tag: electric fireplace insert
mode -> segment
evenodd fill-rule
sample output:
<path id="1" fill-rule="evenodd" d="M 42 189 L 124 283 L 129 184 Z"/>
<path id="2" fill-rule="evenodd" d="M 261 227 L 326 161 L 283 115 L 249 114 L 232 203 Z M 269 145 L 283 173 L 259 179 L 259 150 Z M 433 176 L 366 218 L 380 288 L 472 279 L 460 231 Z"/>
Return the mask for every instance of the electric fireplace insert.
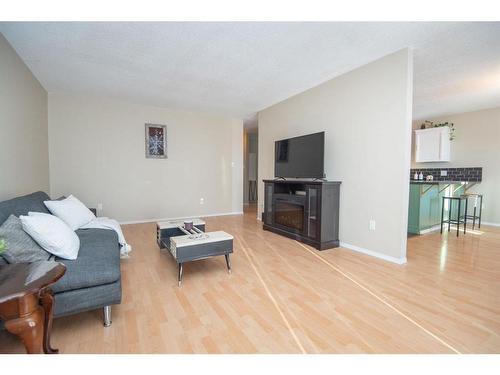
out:
<path id="1" fill-rule="evenodd" d="M 291 202 L 279 199 L 275 199 L 275 223 L 284 227 L 289 228 L 300 233 L 304 232 L 304 205 L 299 203 Z"/>

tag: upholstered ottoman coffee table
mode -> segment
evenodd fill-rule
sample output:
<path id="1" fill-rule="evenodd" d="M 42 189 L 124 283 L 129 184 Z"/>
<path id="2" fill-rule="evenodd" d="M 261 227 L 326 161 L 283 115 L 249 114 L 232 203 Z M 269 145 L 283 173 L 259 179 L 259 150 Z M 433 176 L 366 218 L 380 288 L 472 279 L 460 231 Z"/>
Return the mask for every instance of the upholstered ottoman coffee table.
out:
<path id="1" fill-rule="evenodd" d="M 157 239 L 159 247 L 168 249 L 171 254 L 178 264 L 178 285 L 181 286 L 183 274 L 183 263 L 193 261 L 224 255 L 228 271 L 231 274 L 231 267 L 229 255 L 233 252 L 233 236 L 223 231 L 205 232 L 205 222 L 199 219 L 193 219 L 193 227 L 189 230 L 185 228 L 184 221 L 170 221 L 157 223 Z"/>

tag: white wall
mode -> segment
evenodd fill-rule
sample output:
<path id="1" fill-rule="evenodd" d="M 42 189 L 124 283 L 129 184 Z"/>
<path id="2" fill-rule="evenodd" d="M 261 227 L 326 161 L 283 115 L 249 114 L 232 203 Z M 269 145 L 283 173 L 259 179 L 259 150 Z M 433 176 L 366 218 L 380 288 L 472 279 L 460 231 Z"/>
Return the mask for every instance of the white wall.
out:
<path id="1" fill-rule="evenodd" d="M 39 190 L 49 192 L 49 177 L 47 111 L 47 93 L 2 35 L 0 33 L 0 201 Z"/>
<path id="2" fill-rule="evenodd" d="M 118 101 L 107 98 L 59 93 L 49 93 L 49 138 L 51 195 L 55 197 L 72 193 L 81 198 L 87 205 L 95 207 L 99 203 L 104 203 L 101 215 L 113 217 L 123 222 L 238 212 L 242 212 L 242 190 L 243 126 L 241 120 L 179 111 Z M 145 123 L 167 124 L 168 144 L 167 149 L 168 159 L 145 159 Z M 204 198 L 204 205 L 200 205 L 200 198 Z"/>
<path id="3" fill-rule="evenodd" d="M 411 145 L 411 115 L 413 68 L 411 51 L 405 49 L 336 78 L 264 110 L 259 113 L 259 216 L 262 211 L 264 194 L 262 179 L 274 177 L 274 140 L 322 131 L 326 131 L 325 150 L 325 166 L 328 179 L 342 181 L 340 204 L 340 240 L 345 246 L 400 263 L 406 261 L 406 241 Z M 376 231 L 369 231 L 370 219 L 376 220 Z"/>
<path id="4" fill-rule="evenodd" d="M 437 168 L 442 167 L 446 168 L 461 167 L 483 167 L 483 173 L 482 182 L 474 187 L 469 191 L 484 194 L 482 218 L 484 222 L 500 225 L 500 107 L 491 109 L 458 114 L 440 118 L 428 119 L 435 122 L 453 122 L 455 129 L 455 138 L 451 143 L 451 161 L 442 163 L 415 163 L 413 158 L 412 168 Z M 413 127 L 417 130 L 423 121 L 415 121 Z"/>

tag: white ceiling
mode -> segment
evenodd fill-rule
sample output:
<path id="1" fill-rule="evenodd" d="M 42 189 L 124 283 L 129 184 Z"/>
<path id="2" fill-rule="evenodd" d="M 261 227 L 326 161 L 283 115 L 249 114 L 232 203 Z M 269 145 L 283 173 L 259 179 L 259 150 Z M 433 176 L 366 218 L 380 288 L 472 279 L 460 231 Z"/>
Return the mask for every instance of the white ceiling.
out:
<path id="1" fill-rule="evenodd" d="M 68 23 L 5 23 L 0 23 L 0 29 L 47 91 L 83 92 L 110 96 L 154 105 L 224 114 L 248 119 L 256 112 L 341 74 L 405 47 L 414 47 L 414 120 L 442 115 L 500 106 L 500 23 L 237 23 Z"/>

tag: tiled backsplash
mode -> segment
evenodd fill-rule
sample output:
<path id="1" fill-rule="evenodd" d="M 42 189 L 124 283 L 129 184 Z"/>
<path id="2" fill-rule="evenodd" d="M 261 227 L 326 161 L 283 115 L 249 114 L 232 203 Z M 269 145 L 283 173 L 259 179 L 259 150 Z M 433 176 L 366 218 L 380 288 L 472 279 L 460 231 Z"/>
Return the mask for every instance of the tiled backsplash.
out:
<path id="1" fill-rule="evenodd" d="M 482 167 L 473 167 L 471 168 L 419 168 L 410 170 L 410 179 L 413 179 L 415 172 L 419 173 L 422 172 L 424 179 L 428 175 L 433 175 L 433 181 L 459 181 L 478 182 L 482 181 Z M 447 170 L 447 176 L 441 176 L 441 170 Z"/>

